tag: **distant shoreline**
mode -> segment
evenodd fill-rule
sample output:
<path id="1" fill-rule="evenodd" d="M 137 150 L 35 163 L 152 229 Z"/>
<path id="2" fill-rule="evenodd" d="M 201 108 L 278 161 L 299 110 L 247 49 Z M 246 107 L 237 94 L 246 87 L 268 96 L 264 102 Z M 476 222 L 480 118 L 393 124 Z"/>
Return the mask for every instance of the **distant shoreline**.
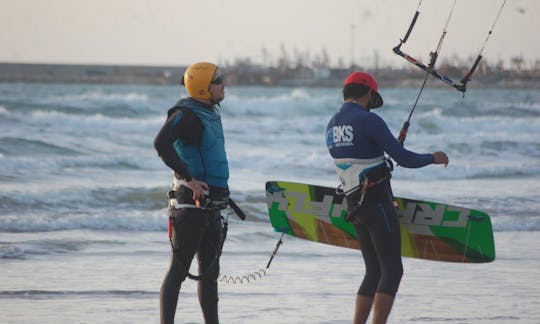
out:
<path id="1" fill-rule="evenodd" d="M 72 83 L 105 84 L 129 84 L 172 85 L 179 84 L 181 77 L 187 66 L 146 66 L 114 65 L 74 65 L 52 64 L 10 63 L 0 63 L 0 83 Z M 354 68 L 316 69 L 303 68 L 288 69 L 256 66 L 248 67 L 232 67 L 224 67 L 227 85 L 279 86 L 288 87 L 316 86 L 321 87 L 339 87 L 346 75 L 351 72 Z M 491 70 L 478 73 L 468 85 L 472 88 L 511 88 L 540 89 L 540 71 Z M 380 85 L 387 87 L 418 87 L 422 82 L 425 76 L 425 72 L 415 68 L 401 69 L 383 68 L 385 69 L 364 69 L 375 75 Z M 443 82 L 429 82 L 429 87 L 447 87 Z M 455 75 L 460 72 L 452 71 Z"/>

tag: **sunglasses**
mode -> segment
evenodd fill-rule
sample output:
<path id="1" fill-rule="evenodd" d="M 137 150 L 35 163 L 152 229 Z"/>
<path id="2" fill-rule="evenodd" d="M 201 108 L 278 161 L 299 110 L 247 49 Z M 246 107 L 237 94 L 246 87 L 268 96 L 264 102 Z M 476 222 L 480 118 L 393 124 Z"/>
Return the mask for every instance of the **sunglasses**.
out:
<path id="1" fill-rule="evenodd" d="M 211 81 L 211 84 L 215 84 L 218 85 L 223 84 L 224 80 L 223 81 L 223 76 L 221 76 Z"/>

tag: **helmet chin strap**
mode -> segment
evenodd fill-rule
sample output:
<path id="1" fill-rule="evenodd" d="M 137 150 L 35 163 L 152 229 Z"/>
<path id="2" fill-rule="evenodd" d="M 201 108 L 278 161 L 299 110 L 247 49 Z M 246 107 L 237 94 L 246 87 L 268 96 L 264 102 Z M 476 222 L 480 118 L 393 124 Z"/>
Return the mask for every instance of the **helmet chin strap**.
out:
<path id="1" fill-rule="evenodd" d="M 218 105 L 216 106 L 221 107 L 220 105 L 220 101 L 217 101 L 215 100 L 213 94 L 210 99 L 211 100 L 209 100 L 212 105 Z M 211 92 L 210 93 L 211 95 Z"/>

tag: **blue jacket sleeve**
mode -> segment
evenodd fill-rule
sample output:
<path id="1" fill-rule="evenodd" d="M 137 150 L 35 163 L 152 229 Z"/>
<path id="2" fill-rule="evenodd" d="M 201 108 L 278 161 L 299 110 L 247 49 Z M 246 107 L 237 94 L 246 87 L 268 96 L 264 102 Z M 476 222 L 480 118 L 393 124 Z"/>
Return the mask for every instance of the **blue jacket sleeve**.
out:
<path id="1" fill-rule="evenodd" d="M 373 134 L 372 139 L 401 166 L 408 168 L 419 168 L 434 163 L 434 156 L 431 154 L 419 154 L 405 149 L 394 136 L 393 136 L 388 127 L 382 118 L 375 114 L 371 114 L 372 117 L 369 123 L 370 127 L 370 133 Z"/>

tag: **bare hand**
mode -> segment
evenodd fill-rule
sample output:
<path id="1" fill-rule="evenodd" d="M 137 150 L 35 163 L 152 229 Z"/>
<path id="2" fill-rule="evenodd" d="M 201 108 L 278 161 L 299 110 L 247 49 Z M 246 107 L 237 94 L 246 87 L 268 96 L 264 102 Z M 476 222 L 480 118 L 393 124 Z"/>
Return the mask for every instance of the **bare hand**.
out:
<path id="1" fill-rule="evenodd" d="M 208 191 L 209 189 L 207 183 L 198 180 L 193 178 L 190 182 L 186 182 L 186 186 L 192 190 L 193 192 L 193 200 L 197 201 L 198 200 L 202 199 L 204 196 L 204 191 Z"/>
<path id="2" fill-rule="evenodd" d="M 431 154 L 434 156 L 434 164 L 444 164 L 446 168 L 447 164 L 448 166 L 449 161 L 448 157 L 446 153 L 441 151 L 437 151 Z"/>

